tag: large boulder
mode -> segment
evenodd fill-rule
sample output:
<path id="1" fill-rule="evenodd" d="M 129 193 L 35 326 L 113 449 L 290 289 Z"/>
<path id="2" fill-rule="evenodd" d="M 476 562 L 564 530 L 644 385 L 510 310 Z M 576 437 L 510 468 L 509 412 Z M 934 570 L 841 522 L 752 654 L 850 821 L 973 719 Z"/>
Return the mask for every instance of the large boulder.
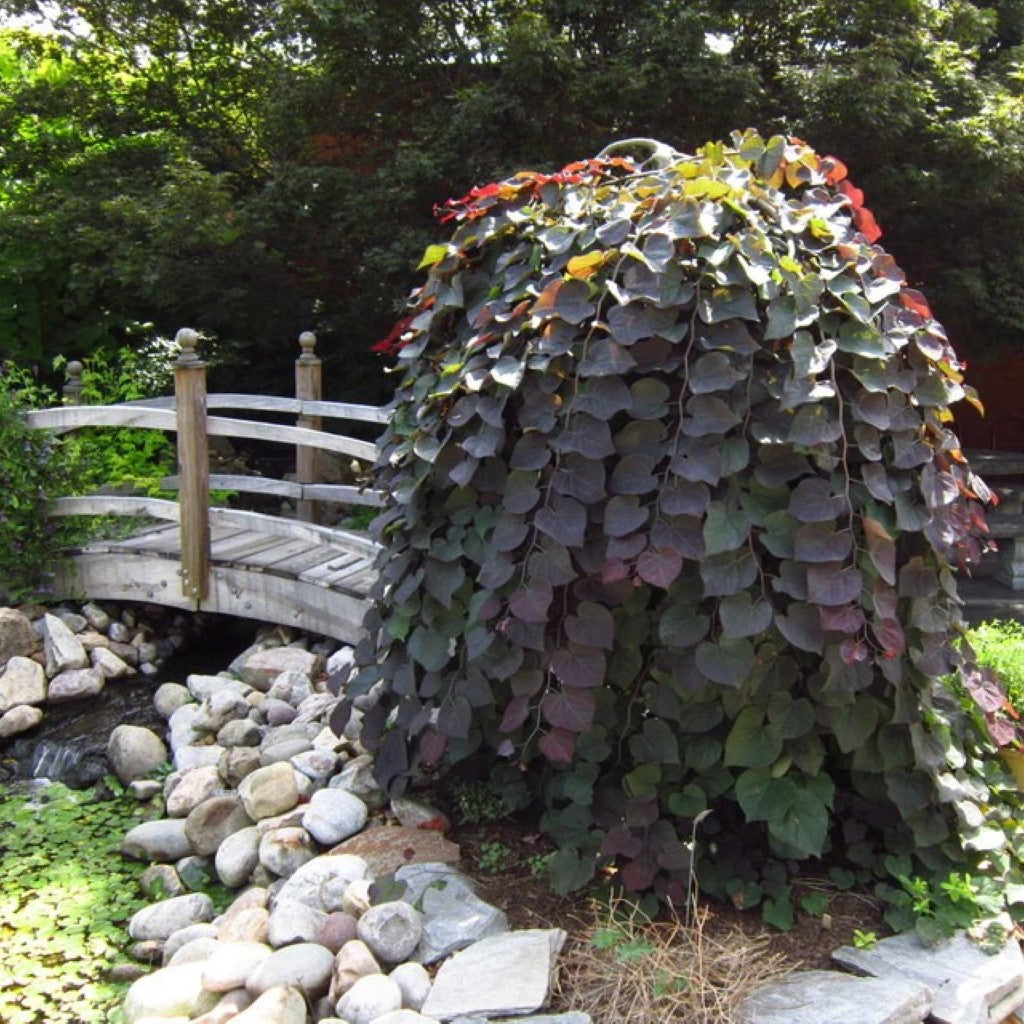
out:
<path id="1" fill-rule="evenodd" d="M 144 1019 L 169 1018 L 192 1018 L 211 1009 L 218 1003 L 218 995 L 205 989 L 202 982 L 203 963 L 190 963 L 183 965 L 164 968 L 141 978 L 134 982 L 128 992 L 123 1008 L 126 1024 L 133 1024 Z"/>
<path id="2" fill-rule="evenodd" d="M 90 664 L 85 647 L 68 626 L 57 615 L 47 614 L 44 616 L 42 631 L 47 663 L 47 675 L 54 676 L 69 670 L 84 669 Z"/>
<path id="3" fill-rule="evenodd" d="M 150 729 L 133 725 L 123 724 L 118 726 L 111 732 L 107 747 L 107 756 L 115 773 L 122 783 L 127 784 L 137 779 L 143 778 L 168 761 L 168 751 L 162 740 Z"/>
<path id="4" fill-rule="evenodd" d="M 33 659 L 16 654 L 7 661 L 7 666 L 0 677 L 0 714 L 18 705 L 36 705 L 44 703 L 46 699 L 47 681 L 43 667 Z"/>
<path id="5" fill-rule="evenodd" d="M 0 669 L 14 656 L 28 657 L 37 652 L 42 645 L 42 640 L 34 629 L 30 620 L 21 612 L 14 608 L 0 607 Z"/>

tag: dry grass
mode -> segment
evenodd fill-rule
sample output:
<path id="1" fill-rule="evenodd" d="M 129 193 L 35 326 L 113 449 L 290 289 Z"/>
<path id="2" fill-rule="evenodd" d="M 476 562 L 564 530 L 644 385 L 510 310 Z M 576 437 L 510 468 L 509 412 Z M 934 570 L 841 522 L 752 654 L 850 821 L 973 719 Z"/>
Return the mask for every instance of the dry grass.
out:
<path id="1" fill-rule="evenodd" d="M 787 973 L 789 969 L 781 956 L 768 953 L 768 937 L 751 938 L 738 931 L 712 938 L 705 930 L 706 913 L 698 910 L 689 924 L 678 917 L 667 921 L 650 921 L 625 900 L 617 897 L 609 906 L 594 909 L 593 921 L 581 923 L 574 946 L 563 953 L 557 985 L 560 1004 L 589 1013 L 596 1024 L 659 1024 L 670 1021 L 688 1024 L 736 1024 L 738 1007 L 754 989 Z"/>

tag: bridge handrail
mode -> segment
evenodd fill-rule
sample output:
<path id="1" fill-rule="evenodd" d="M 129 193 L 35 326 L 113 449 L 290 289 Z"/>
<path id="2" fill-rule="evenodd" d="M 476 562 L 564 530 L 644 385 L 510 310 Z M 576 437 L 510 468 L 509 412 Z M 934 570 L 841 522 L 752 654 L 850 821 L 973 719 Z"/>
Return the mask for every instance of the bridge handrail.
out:
<path id="1" fill-rule="evenodd" d="M 295 365 L 296 398 L 229 393 L 207 394 L 205 366 L 195 351 L 200 336 L 185 328 L 176 335 L 181 352 L 175 364 L 175 395 L 101 406 L 73 405 L 81 390 L 81 363 L 69 362 L 64 406 L 28 413 L 29 426 L 63 432 L 84 427 L 106 426 L 165 430 L 177 434 L 178 475 L 165 478 L 161 483 L 180 492 L 178 502 L 142 496 L 101 493 L 57 498 L 50 513 L 56 516 L 91 515 L 146 516 L 180 523 L 182 592 L 196 607 L 208 594 L 210 563 L 210 531 L 212 527 L 258 531 L 266 535 L 316 543 L 343 543 L 348 549 L 371 555 L 378 550 L 378 545 L 363 534 L 315 523 L 320 501 L 380 506 L 383 496 L 373 489 L 319 483 L 318 451 L 329 451 L 374 462 L 379 449 L 374 443 L 321 430 L 322 419 L 344 419 L 383 425 L 390 417 L 386 408 L 322 400 L 321 362 L 315 355 L 315 336 L 307 331 L 299 339 L 302 352 Z M 290 444 L 296 448 L 296 481 L 209 472 L 208 435 Z M 296 499 L 297 520 L 236 509 L 209 506 L 210 487 Z M 291 414 L 298 416 L 298 426 L 208 415 L 208 408 Z"/>

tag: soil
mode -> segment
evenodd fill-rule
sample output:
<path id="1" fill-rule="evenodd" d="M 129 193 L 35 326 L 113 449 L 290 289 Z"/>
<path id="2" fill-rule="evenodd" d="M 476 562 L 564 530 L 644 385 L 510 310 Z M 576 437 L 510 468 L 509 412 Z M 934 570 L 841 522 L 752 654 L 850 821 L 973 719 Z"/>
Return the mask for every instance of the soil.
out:
<path id="1" fill-rule="evenodd" d="M 542 871 L 534 870 L 538 858 L 553 849 L 544 837 L 522 822 L 504 821 L 484 824 L 456 825 L 449 837 L 461 846 L 463 867 L 479 884 L 481 897 L 505 911 L 513 928 L 562 927 L 573 937 L 580 937 L 593 919 L 593 894 L 586 890 L 563 897 L 550 890 Z M 881 936 L 888 934 L 878 903 L 868 894 L 854 890 L 840 891 L 826 881 L 809 877 L 793 881 L 794 903 L 810 892 L 821 892 L 826 900 L 824 913 L 815 916 L 797 908 L 793 925 L 788 931 L 781 931 L 764 923 L 758 909 L 745 910 L 708 898 L 700 902 L 707 915 L 703 931 L 712 938 L 733 935 L 738 931 L 753 939 L 766 935 L 770 952 L 781 956 L 788 967 L 804 969 L 830 969 L 831 953 L 840 946 L 853 943 L 855 929 Z"/>

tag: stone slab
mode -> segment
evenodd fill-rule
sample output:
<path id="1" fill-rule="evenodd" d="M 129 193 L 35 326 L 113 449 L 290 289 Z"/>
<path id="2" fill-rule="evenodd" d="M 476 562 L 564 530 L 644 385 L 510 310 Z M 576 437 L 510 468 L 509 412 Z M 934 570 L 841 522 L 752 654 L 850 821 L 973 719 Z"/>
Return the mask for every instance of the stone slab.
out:
<path id="1" fill-rule="evenodd" d="M 930 990 L 924 984 L 903 977 L 859 978 L 833 971 L 798 972 L 758 990 L 741 1005 L 737 1015 L 737 1024 L 920 1024 L 927 1018 L 931 1004 Z"/>
<path id="2" fill-rule="evenodd" d="M 1013 938 L 996 954 L 988 954 L 962 932 L 935 947 L 925 947 L 913 933 L 906 933 L 881 940 L 869 950 L 847 946 L 842 947 L 833 954 L 833 962 L 857 974 L 881 977 L 902 976 L 925 984 L 932 992 L 932 1017 L 937 1024 L 996 1024 L 1022 1004 L 1007 1006 L 1008 999 L 1024 985 L 1024 960 L 1019 943 Z M 1000 1017 L 992 1014 L 996 1007 Z"/>
<path id="3" fill-rule="evenodd" d="M 371 873 L 376 877 L 395 872 L 403 866 L 414 863 L 456 863 L 460 857 L 460 848 L 436 831 L 400 826 L 381 826 L 368 829 L 334 847 L 330 853 L 350 853 L 362 857 L 370 867 Z"/>

